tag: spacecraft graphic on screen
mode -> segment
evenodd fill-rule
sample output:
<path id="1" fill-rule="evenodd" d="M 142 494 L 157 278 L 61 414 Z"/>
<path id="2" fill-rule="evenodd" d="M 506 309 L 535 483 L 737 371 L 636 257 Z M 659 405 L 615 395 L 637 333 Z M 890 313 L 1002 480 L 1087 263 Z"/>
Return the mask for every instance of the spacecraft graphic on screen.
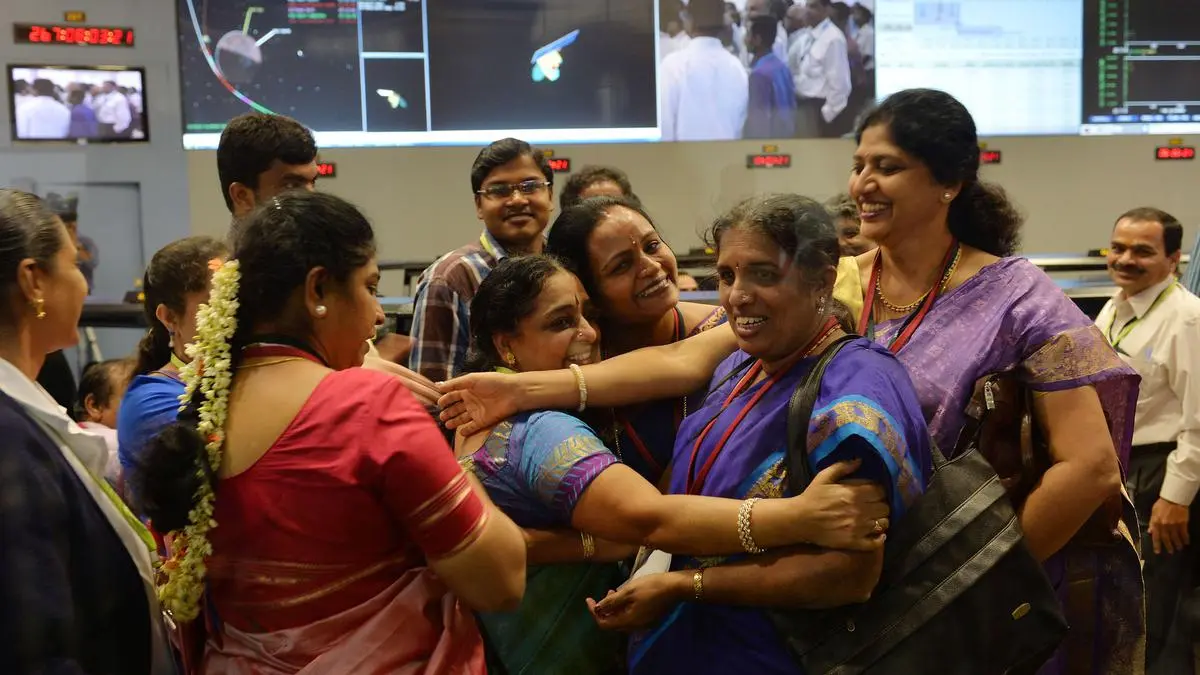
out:
<path id="1" fill-rule="evenodd" d="M 534 82 L 540 82 L 546 80 L 553 82 L 557 81 L 561 74 L 560 69 L 563 62 L 562 50 L 574 43 L 580 34 L 580 30 L 576 29 L 567 34 L 536 50 L 531 58 L 532 68 L 532 78 Z"/>
<path id="2" fill-rule="evenodd" d="M 384 98 L 392 109 L 403 108 L 407 108 L 408 104 L 405 98 L 394 90 L 381 88 L 376 90 L 376 94 Z"/>

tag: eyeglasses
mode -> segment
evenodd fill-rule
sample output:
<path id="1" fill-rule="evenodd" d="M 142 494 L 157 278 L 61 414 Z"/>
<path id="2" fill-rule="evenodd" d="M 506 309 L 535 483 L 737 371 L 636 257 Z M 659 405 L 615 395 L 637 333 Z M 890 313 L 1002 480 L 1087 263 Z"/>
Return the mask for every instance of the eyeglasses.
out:
<path id="1" fill-rule="evenodd" d="M 516 184 L 511 184 L 501 183 L 489 185 L 475 193 L 481 196 L 498 199 L 506 199 L 512 196 L 514 191 L 518 191 L 523 195 L 532 195 L 543 189 L 547 188 L 552 184 L 548 181 L 531 180 L 527 180 Z"/>

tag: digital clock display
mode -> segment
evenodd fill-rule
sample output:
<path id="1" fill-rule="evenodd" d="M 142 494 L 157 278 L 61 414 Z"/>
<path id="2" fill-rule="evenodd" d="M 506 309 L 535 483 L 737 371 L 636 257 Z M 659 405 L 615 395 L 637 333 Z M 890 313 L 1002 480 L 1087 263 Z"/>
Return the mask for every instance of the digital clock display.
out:
<path id="1" fill-rule="evenodd" d="M 49 44 L 133 47 L 135 43 L 135 34 L 133 28 L 40 24 L 27 24 L 19 23 L 14 25 L 14 41 L 18 44 Z"/>
<path id="2" fill-rule="evenodd" d="M 1166 146 L 1157 147 L 1155 153 L 1156 160 L 1193 160 L 1196 156 L 1196 149 L 1190 146 L 1174 145 Z"/>
<path id="3" fill-rule="evenodd" d="M 791 167 L 791 155 L 783 153 L 765 153 L 759 154 L 747 155 L 747 168 L 758 169 L 785 169 Z"/>
<path id="4" fill-rule="evenodd" d="M 571 160 L 568 158 L 549 158 L 548 161 L 551 168 L 554 173 L 569 173 L 571 170 Z"/>

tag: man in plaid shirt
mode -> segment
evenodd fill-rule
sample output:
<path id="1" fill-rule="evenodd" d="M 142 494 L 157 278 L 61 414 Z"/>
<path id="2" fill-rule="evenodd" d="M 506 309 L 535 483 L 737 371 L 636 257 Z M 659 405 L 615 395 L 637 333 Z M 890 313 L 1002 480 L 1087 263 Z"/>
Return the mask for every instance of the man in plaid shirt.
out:
<path id="1" fill-rule="evenodd" d="M 412 331 L 413 345 L 409 361 L 410 368 L 435 382 L 445 381 L 460 373 L 467 355 L 470 326 L 469 310 L 471 301 L 484 277 L 506 256 L 542 252 L 545 233 L 553 208 L 553 173 L 544 154 L 520 139 L 506 138 L 485 147 L 476 158 L 471 171 L 471 184 L 478 217 L 486 227 L 476 240 L 439 258 L 420 276 L 414 302 Z"/>

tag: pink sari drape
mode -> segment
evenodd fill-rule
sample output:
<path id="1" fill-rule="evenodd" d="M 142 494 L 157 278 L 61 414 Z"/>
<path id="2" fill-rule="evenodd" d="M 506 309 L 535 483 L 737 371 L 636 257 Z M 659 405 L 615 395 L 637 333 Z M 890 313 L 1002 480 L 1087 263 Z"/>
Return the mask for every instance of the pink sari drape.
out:
<path id="1" fill-rule="evenodd" d="M 396 582 L 372 599 L 346 611 L 308 625 L 265 633 L 249 633 L 225 624 L 217 638 L 209 637 L 201 673 L 216 675 L 484 675 L 486 671 L 482 642 L 472 614 L 455 598 L 427 567 L 406 570 Z"/>

